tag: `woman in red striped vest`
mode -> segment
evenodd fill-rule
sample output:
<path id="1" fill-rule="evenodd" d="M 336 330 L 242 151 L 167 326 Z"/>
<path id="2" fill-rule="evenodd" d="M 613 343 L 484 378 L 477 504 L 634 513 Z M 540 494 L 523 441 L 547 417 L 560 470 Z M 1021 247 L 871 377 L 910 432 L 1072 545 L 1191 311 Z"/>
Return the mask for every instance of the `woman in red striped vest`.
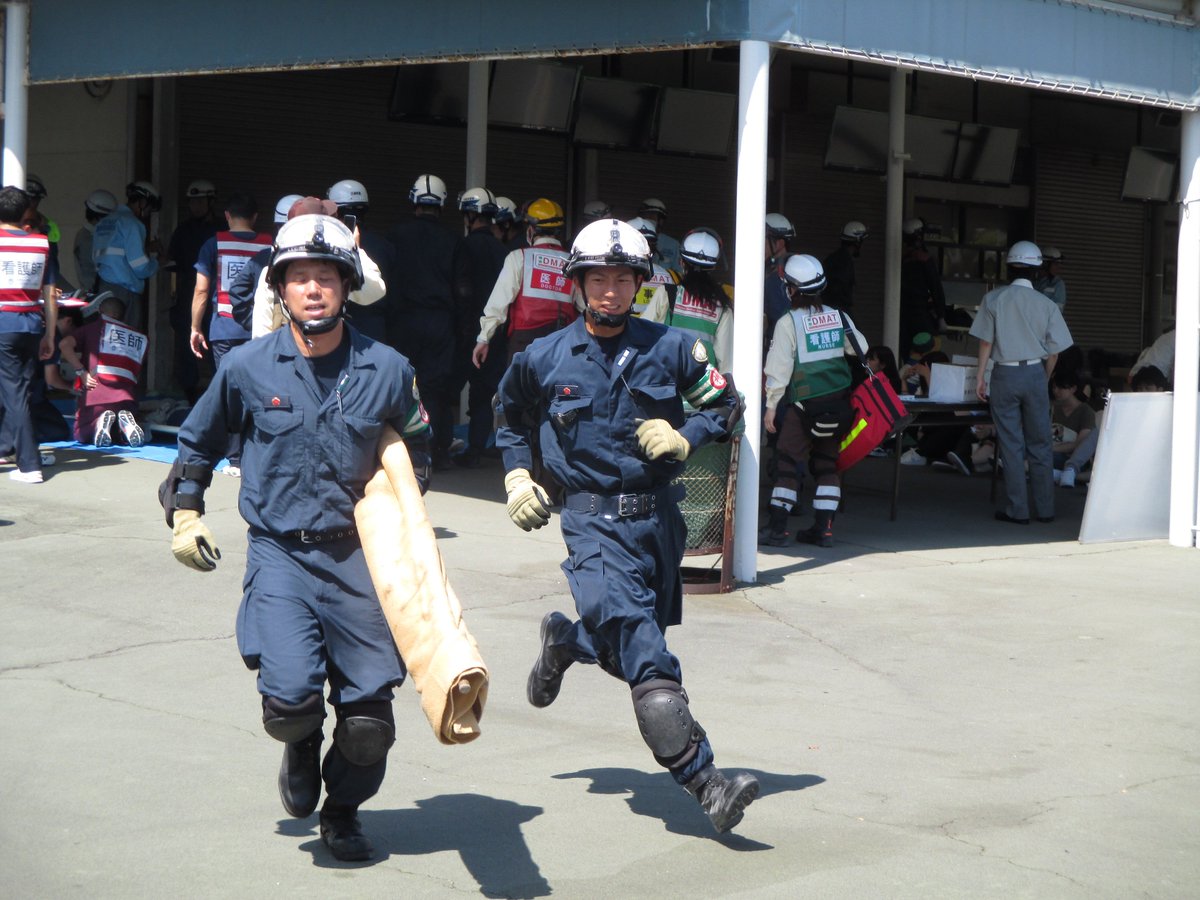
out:
<path id="1" fill-rule="evenodd" d="M 44 283 L 50 246 L 45 235 L 22 231 L 20 222 L 30 204 L 30 197 L 20 188 L 8 186 L 0 190 L 0 401 L 4 414 L 0 444 L 14 446 L 17 468 L 8 475 L 14 481 L 33 484 L 42 482 L 41 461 L 30 410 L 30 395 L 35 371 L 40 359 L 48 359 L 53 353 L 57 314 L 56 299 Z"/>

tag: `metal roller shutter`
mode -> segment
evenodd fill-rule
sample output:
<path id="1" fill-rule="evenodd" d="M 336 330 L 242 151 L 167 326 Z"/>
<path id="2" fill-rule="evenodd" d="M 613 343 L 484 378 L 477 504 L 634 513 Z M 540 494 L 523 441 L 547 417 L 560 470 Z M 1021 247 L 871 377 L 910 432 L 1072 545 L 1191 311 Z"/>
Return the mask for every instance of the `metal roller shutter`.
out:
<path id="1" fill-rule="evenodd" d="M 1063 276 L 1067 286 L 1066 320 L 1077 345 L 1086 350 L 1100 347 L 1110 352 L 1137 352 L 1142 345 L 1144 205 L 1121 200 L 1125 158 L 1070 148 L 1040 147 L 1036 156 L 1035 229 L 1037 243 L 1058 247 L 1066 259 Z"/>

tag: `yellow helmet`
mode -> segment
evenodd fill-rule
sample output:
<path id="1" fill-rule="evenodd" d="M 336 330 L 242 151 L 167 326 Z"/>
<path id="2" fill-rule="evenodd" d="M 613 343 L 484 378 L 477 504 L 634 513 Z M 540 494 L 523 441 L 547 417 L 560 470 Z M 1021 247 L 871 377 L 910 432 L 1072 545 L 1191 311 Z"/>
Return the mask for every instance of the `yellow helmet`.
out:
<path id="1" fill-rule="evenodd" d="M 544 231 L 553 231 L 564 227 L 564 215 L 562 207 L 554 201 L 544 198 L 539 198 L 528 204 L 525 216 L 528 223 L 536 229 Z"/>

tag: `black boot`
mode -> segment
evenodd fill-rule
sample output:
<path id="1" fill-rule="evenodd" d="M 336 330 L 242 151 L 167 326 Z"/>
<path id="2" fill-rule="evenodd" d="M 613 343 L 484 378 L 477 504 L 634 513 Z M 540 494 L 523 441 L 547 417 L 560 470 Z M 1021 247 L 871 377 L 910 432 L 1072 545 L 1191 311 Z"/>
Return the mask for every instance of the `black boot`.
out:
<path id="1" fill-rule="evenodd" d="M 285 809 L 292 817 L 305 818 L 315 810 L 320 797 L 321 783 L 319 757 L 323 732 L 319 728 L 306 738 L 286 744 L 278 778 L 280 796 Z"/>
<path id="2" fill-rule="evenodd" d="M 685 789 L 697 799 L 717 831 L 723 833 L 730 830 L 742 820 L 745 808 L 757 797 L 760 789 L 759 781 L 751 774 L 743 771 L 733 772 L 730 778 L 714 766 L 710 763 L 685 785 Z"/>
<path id="3" fill-rule="evenodd" d="M 782 506 L 770 505 L 768 509 L 768 522 L 759 532 L 759 544 L 779 547 L 787 545 L 789 534 L 787 528 L 788 510 Z"/>
<path id="4" fill-rule="evenodd" d="M 818 510 L 814 514 L 814 524 L 808 528 L 797 533 L 797 542 L 813 544 L 820 547 L 832 548 L 834 544 L 832 529 L 832 524 L 835 512 Z"/>
<path id="5" fill-rule="evenodd" d="M 327 802 L 320 814 L 319 821 L 321 839 L 336 859 L 343 861 L 361 861 L 370 859 L 374 852 L 373 845 L 363 834 L 355 809 L 342 809 L 330 806 Z"/>
<path id="6" fill-rule="evenodd" d="M 530 704 L 541 709 L 548 706 L 557 698 L 564 673 L 574 660 L 565 648 L 555 645 L 565 638 L 573 623 L 563 614 L 555 611 L 547 614 L 541 624 L 540 633 L 542 644 L 541 652 L 529 675 L 527 683 L 527 696 Z"/>

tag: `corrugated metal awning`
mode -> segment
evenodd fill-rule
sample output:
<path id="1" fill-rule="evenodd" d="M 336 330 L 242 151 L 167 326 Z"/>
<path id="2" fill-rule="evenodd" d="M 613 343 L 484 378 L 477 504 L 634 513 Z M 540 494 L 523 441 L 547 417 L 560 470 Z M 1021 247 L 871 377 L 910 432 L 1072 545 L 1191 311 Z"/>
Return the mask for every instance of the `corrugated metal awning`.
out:
<path id="1" fill-rule="evenodd" d="M 948 2 L 944 0 L 785 0 L 752 4 L 751 30 L 781 45 L 812 52 L 1112 100 L 1179 109 L 1196 109 L 1200 100 L 1200 29 L 1190 22 L 1110 4 L 1101 5 L 1060 0 L 987 0 L 983 2 Z"/>
<path id="2" fill-rule="evenodd" d="M 1198 109 L 1200 78 L 1200 31 L 1193 22 L 1162 12 L 1095 0 L 750 0 L 622 0 L 566 4 L 556 0 L 498 3 L 493 0 L 443 0 L 435 4 L 398 3 L 393 0 L 364 0 L 338 7 L 323 0 L 210 0 L 201 6 L 134 0 L 105 4 L 87 0 L 32 0 L 29 80 L 38 83 L 146 76 L 394 64 L 407 62 L 647 51 L 709 46 L 753 39 L 802 50 L 1114 100 L 1180 109 Z"/>

